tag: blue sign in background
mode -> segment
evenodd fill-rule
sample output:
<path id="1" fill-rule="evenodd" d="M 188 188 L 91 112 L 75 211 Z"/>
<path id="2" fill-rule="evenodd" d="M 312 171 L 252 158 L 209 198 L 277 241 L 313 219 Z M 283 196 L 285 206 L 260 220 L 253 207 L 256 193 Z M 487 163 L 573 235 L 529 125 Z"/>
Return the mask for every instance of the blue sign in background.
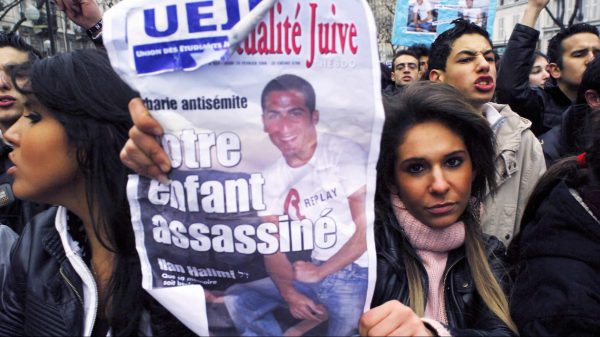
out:
<path id="1" fill-rule="evenodd" d="M 465 5 L 465 0 L 422 0 L 431 2 L 433 17 L 432 32 L 422 32 L 410 31 L 409 24 L 412 20 L 412 9 L 414 0 L 397 0 L 392 37 L 392 45 L 409 46 L 416 44 L 423 44 L 430 45 L 440 33 L 452 27 L 451 21 L 462 16 L 461 10 Z M 481 9 L 482 15 L 482 27 L 492 36 L 496 10 L 496 0 L 474 0 L 473 7 Z"/>

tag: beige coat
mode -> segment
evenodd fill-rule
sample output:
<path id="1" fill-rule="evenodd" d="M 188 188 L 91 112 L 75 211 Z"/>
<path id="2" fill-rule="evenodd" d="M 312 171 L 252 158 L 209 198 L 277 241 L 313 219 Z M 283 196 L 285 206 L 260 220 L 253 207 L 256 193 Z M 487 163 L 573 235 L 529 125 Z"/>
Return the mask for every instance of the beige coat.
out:
<path id="1" fill-rule="evenodd" d="M 484 233 L 496 236 L 507 245 L 520 228 L 520 223 L 527 201 L 539 178 L 545 172 L 546 167 L 541 145 L 538 140 L 530 130 L 531 122 L 512 111 L 508 105 L 489 103 L 505 118 L 496 133 L 497 146 L 495 163 L 497 188 L 493 197 L 489 191 L 484 200 L 484 212 L 482 223 Z"/>

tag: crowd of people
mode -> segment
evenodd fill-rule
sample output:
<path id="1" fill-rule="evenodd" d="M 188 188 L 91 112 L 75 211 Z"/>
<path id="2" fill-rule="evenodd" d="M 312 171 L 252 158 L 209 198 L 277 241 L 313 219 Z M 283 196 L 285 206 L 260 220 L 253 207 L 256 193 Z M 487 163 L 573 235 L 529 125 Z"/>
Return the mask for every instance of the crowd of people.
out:
<path id="1" fill-rule="evenodd" d="M 287 335 L 269 316 L 274 307 L 287 307 L 295 318 L 327 323 L 329 335 L 398 336 L 443 336 L 592 335 L 600 330 L 600 174 L 600 57 L 600 35 L 596 27 L 581 22 L 561 30 L 550 40 L 546 54 L 536 50 L 539 34 L 534 25 L 549 0 L 529 0 L 521 22 L 515 26 L 503 56 L 499 60 L 488 34 L 479 24 L 458 18 L 449 29 L 439 34 L 431 46 L 417 45 L 397 52 L 389 69 L 382 65 L 382 95 L 385 117 L 376 176 L 374 237 L 377 255 L 377 277 L 370 311 L 354 312 L 348 301 L 360 302 L 368 289 L 321 291 L 321 280 L 332 279 L 367 278 L 365 204 L 365 177 L 349 169 L 341 179 L 347 192 L 338 202 L 350 205 L 345 217 L 356 226 L 322 265 L 315 257 L 324 252 L 313 252 L 312 261 L 294 265 L 307 280 L 301 290 L 283 273 L 229 288 L 223 298 L 239 335 Z M 128 173 L 134 172 L 166 182 L 172 165 L 156 138 L 164 132 L 145 107 L 142 98 L 115 74 L 102 47 L 101 13 L 95 1 L 56 0 L 57 5 L 74 22 L 87 30 L 99 49 L 76 51 L 46 58 L 15 34 L 0 34 L 0 130 L 2 134 L 0 192 L 0 230 L 0 335 L 192 335 L 191 331 L 142 289 L 140 260 L 137 254 L 125 188 Z M 264 88 L 261 100 L 264 129 L 284 157 L 265 173 L 273 175 L 295 171 L 332 154 L 323 152 L 342 148 L 347 152 L 337 158 L 350 168 L 358 147 L 348 140 L 316 136 L 319 114 L 314 101 L 314 89 L 305 79 L 287 74 L 274 79 Z M 279 141 L 282 125 L 292 110 L 305 141 L 299 150 Z M 266 264 L 293 268 L 283 253 L 264 258 Z M 295 326 L 302 334 L 315 326 Z M 277 190 L 267 197 L 281 199 Z M 282 211 L 268 209 L 270 217 Z"/>

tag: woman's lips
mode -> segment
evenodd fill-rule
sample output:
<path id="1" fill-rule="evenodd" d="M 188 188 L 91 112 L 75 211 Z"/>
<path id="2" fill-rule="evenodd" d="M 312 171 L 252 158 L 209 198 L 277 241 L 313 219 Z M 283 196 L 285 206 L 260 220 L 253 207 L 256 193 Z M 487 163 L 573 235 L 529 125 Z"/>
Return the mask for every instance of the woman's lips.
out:
<path id="1" fill-rule="evenodd" d="M 16 101 L 17 100 L 13 97 L 9 96 L 0 96 L 0 107 L 9 107 L 13 105 Z"/>
<path id="2" fill-rule="evenodd" d="M 13 175 L 16 171 L 17 170 L 16 166 L 12 166 L 8 168 L 6 172 L 9 175 Z"/>
<path id="3" fill-rule="evenodd" d="M 426 208 L 428 212 L 434 215 L 443 215 L 449 213 L 453 211 L 456 205 L 456 203 L 443 203 L 445 204 L 440 204 Z"/>

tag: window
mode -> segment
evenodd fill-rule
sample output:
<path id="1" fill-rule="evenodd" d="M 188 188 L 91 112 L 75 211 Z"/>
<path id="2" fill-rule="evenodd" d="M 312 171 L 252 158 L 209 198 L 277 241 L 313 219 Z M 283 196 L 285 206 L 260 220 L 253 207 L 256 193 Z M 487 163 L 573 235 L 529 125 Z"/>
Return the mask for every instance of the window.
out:
<path id="1" fill-rule="evenodd" d="M 591 21 L 599 19 L 598 10 L 598 0 L 583 0 L 582 3 L 582 7 L 583 21 Z"/>
<path id="2" fill-rule="evenodd" d="M 504 17 L 500 17 L 499 19 L 498 17 L 498 30 L 497 40 L 504 41 L 505 39 L 505 34 L 504 21 Z"/>

